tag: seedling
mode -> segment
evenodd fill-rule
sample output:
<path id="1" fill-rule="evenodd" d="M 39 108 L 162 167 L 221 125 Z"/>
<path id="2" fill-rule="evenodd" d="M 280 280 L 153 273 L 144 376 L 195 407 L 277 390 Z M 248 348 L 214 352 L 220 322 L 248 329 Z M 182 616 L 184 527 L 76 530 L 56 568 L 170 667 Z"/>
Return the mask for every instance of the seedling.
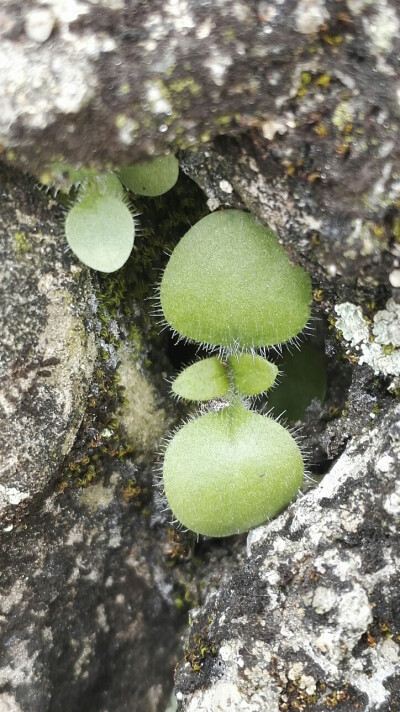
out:
<path id="1" fill-rule="evenodd" d="M 191 228 L 172 253 L 160 284 L 160 303 L 165 318 L 179 337 L 200 342 L 205 347 L 218 348 L 219 353 L 185 368 L 172 384 L 173 393 L 185 399 L 203 401 L 222 398 L 217 407 L 190 421 L 177 431 L 166 448 L 163 466 L 164 491 L 174 515 L 185 526 L 198 533 L 210 536 L 227 536 L 257 526 L 276 514 L 293 499 L 302 481 L 304 465 L 298 445 L 287 429 L 271 418 L 249 410 L 245 397 L 266 391 L 275 381 L 278 371 L 276 365 L 255 353 L 255 349 L 276 345 L 293 338 L 303 329 L 310 315 L 311 288 L 309 276 L 299 267 L 293 267 L 273 232 L 257 223 L 247 214 L 232 209 L 208 215 Z"/>
<path id="2" fill-rule="evenodd" d="M 122 267 L 128 259 L 133 247 L 135 234 L 135 221 L 129 209 L 127 194 L 123 186 L 138 195 L 153 196 L 160 195 L 172 188 L 177 179 L 179 167 L 175 157 L 170 155 L 158 157 L 152 160 L 121 168 L 118 173 L 97 174 L 87 169 L 75 170 L 64 164 L 55 164 L 55 170 L 63 169 L 66 174 L 79 184 L 76 203 L 68 213 L 65 225 L 66 238 L 72 250 L 82 262 L 93 269 L 105 272 L 112 272 Z"/>

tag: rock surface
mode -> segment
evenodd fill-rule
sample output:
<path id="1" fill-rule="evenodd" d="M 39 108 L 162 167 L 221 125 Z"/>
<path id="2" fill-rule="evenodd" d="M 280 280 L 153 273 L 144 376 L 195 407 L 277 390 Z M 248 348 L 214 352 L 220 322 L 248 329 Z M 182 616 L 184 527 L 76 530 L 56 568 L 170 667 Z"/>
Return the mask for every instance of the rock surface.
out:
<path id="1" fill-rule="evenodd" d="M 162 712 L 169 696 L 182 616 L 176 604 L 179 573 L 168 569 L 164 548 L 169 546 L 164 516 L 150 516 L 154 452 L 167 426 L 161 396 L 140 363 L 143 358 L 131 345 L 119 350 L 114 342 L 120 335 L 116 319 L 110 317 L 116 288 L 111 281 L 111 297 L 108 304 L 97 282 L 67 249 L 63 232 L 64 210 L 31 179 L 3 165 L 0 169 L 0 306 L 2 321 L 0 339 L 1 388 L 0 405 L 0 710 L 5 712 L 124 711 Z M 115 369 L 131 397 L 123 407 Z M 121 423 L 126 429 L 124 436 L 116 433 L 115 410 L 121 408 Z M 135 451 L 135 461 L 120 460 L 129 448 Z"/>
<path id="2" fill-rule="evenodd" d="M 133 465 L 111 466 L 104 479 L 99 479 L 90 488 L 49 495 L 38 510 L 25 518 L 23 525 L 1 535 L 0 546 L 1 565 L 0 580 L 0 643 L 2 652 L 0 668 L 0 709 L 5 712 L 82 712 L 132 711 L 159 712 L 164 709 L 172 682 L 172 672 L 181 617 L 173 602 L 172 578 L 163 564 L 161 545 L 164 537 L 149 526 L 149 518 L 137 508 L 131 485 L 137 474 Z"/>
<path id="3" fill-rule="evenodd" d="M 336 2 L 332 0 L 275 0 L 254 2 L 219 0 L 215 3 L 181 0 L 142 2 L 138 0 L 105 0 L 101 2 L 50 0 L 45 5 L 35 0 L 27 6 L 19 0 L 4 0 L 1 11 L 0 98 L 3 109 L 0 121 L 0 140 L 9 159 L 39 175 L 45 175 L 51 160 L 75 164 L 128 163 L 146 155 L 187 146 L 225 132 L 253 132 L 269 145 L 273 144 L 276 167 L 318 188 L 327 184 L 339 210 L 355 218 L 354 201 L 364 195 L 364 213 L 397 199 L 399 190 L 393 167 L 399 156 L 398 124 L 400 79 L 398 73 L 399 31 L 398 4 L 393 0 Z"/>
<path id="4" fill-rule="evenodd" d="M 18 511 L 27 506 L 52 483 L 65 456 L 70 450 L 83 415 L 97 351 L 97 346 L 90 322 L 93 317 L 89 307 L 91 288 L 88 272 L 77 265 L 72 254 L 67 252 L 61 211 L 49 201 L 33 180 L 26 178 L 3 166 L 0 171 L 0 299 L 2 318 L 0 341 L 1 358 L 0 433 L 0 519 L 3 527 L 12 522 Z"/>
<path id="5" fill-rule="evenodd" d="M 275 521 L 249 535 L 249 558 L 228 557 L 243 541 L 201 544 L 198 551 L 225 552 L 208 569 L 194 567 L 185 537 L 169 529 L 159 496 L 149 497 L 157 444 L 167 422 L 161 385 L 165 363 L 151 328 L 139 334 L 140 306 L 136 301 L 130 326 L 158 368 L 157 378 L 146 371 L 136 349 L 122 353 L 123 382 L 134 392 L 121 419 L 128 442 L 120 441 L 113 415 L 118 400 L 113 376 L 119 358 L 115 343 L 122 337 L 109 307 L 97 304 L 88 275 L 63 248 L 62 214 L 30 179 L 4 167 L 1 172 L 2 275 L 0 301 L 4 325 L 1 364 L 6 381 L 2 393 L 0 513 L 4 520 L 0 543 L 2 662 L 0 669 L 0 708 L 13 712 L 115 712 L 162 712 L 168 696 L 182 619 L 176 612 L 198 599 L 199 589 L 209 593 L 207 604 L 197 612 L 176 681 L 182 711 L 282 712 L 289 709 L 398 711 L 398 686 L 399 434 L 398 387 L 400 226 L 399 95 L 399 9 L 396 0 L 260 0 L 252 4 L 239 0 L 152 0 L 47 0 L 4 0 L 0 12 L 0 141 L 3 160 L 51 184 L 66 185 L 66 164 L 110 168 L 165 151 L 178 151 L 182 169 L 203 188 L 210 210 L 228 206 L 246 209 L 275 229 L 291 256 L 312 274 L 315 312 L 327 357 L 328 386 L 325 406 L 310 405 L 302 429 L 317 475 L 327 473 L 324 481 Z M 187 194 L 166 206 L 166 224 L 195 222 Z M 140 242 L 144 252 L 170 247 L 169 228 L 164 231 Z M 125 278 L 101 287 L 114 298 Z M 135 282 L 135 298 L 148 292 Z M 97 343 L 101 359 L 94 366 Z"/>
<path id="6" fill-rule="evenodd" d="M 195 614 L 188 645 L 187 663 L 181 667 L 177 677 L 177 694 L 181 710 L 188 712 L 236 710 L 242 712 L 290 710 L 323 710 L 336 705 L 337 709 L 396 710 L 400 696 L 400 608 L 399 604 L 400 508 L 399 472 L 400 468 L 400 407 L 390 408 L 378 427 L 365 428 L 358 441 L 352 441 L 319 486 L 293 505 L 272 523 L 254 530 L 248 537 L 248 557 L 229 581 L 222 584 L 218 592 L 210 595 L 206 606 Z"/>

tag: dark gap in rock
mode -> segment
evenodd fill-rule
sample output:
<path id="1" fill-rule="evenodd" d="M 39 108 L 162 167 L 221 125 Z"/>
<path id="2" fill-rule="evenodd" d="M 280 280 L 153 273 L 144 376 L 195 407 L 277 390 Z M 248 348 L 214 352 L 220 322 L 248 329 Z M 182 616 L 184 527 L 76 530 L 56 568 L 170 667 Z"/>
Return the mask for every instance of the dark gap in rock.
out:
<path id="1" fill-rule="evenodd" d="M 183 340 L 177 342 L 176 338 L 173 337 L 172 332 L 168 332 L 165 344 L 166 354 L 174 369 L 181 371 L 185 367 L 197 361 L 210 355 L 209 353 L 196 342 L 190 342 Z"/>
<path id="2" fill-rule="evenodd" d="M 313 464 L 313 472 L 312 474 L 317 476 L 322 477 L 328 473 L 340 455 L 338 457 L 322 459 Z"/>

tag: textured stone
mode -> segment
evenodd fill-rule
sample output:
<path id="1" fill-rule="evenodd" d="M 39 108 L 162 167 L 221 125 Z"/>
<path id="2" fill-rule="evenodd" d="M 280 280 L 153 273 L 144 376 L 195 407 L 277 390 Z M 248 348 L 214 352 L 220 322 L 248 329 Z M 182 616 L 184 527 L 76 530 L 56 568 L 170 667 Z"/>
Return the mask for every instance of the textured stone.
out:
<path id="1" fill-rule="evenodd" d="M 1 433 L 7 458 L 22 455 L 16 434 L 28 423 L 34 457 L 56 450 L 56 462 L 44 461 L 30 481 L 30 464 L 0 481 L 0 496 L 7 501 L 2 536 L 1 582 L 2 648 L 0 708 L 18 712 L 81 712 L 161 711 L 168 695 L 181 620 L 173 607 L 198 598 L 197 586 L 210 594 L 206 606 L 190 612 L 193 624 L 176 682 L 181 709 L 274 712 L 295 709 L 366 709 L 395 712 L 399 691 L 398 549 L 399 485 L 398 416 L 385 374 L 389 373 L 396 390 L 399 242 L 399 9 L 396 0 L 334 0 L 208 1 L 64 0 L 3 1 L 0 13 L 0 141 L 3 158 L 46 181 L 66 185 L 63 168 L 49 165 L 53 160 L 78 165 L 117 166 L 166 150 L 179 150 L 180 165 L 204 190 L 210 210 L 229 206 L 247 210 L 274 229 L 292 257 L 310 272 L 315 287 L 313 313 L 327 356 L 328 384 L 326 404 L 312 403 L 301 427 L 316 475 L 328 472 L 324 481 L 274 522 L 250 534 L 248 559 L 228 556 L 242 542 L 201 543 L 197 554 L 211 551 L 221 557 L 205 570 L 166 571 L 162 559 L 185 560 L 184 536 L 166 529 L 160 494 L 141 503 L 142 491 L 151 488 L 154 452 L 166 422 L 160 386 L 134 363 L 122 363 L 123 380 L 133 393 L 122 418 L 134 454 L 118 463 L 114 456 L 91 487 L 54 493 L 50 485 L 79 425 L 90 377 L 93 306 L 87 273 L 62 249 L 62 212 L 51 206 L 43 231 L 36 218 L 47 207 L 33 181 L 6 172 L 2 185 L 2 220 L 17 241 L 2 282 L 1 305 L 11 303 L 12 317 L 5 319 L 15 350 L 2 353 L 2 368 L 18 350 L 18 368 L 2 393 L 43 393 L 55 403 L 40 414 L 37 401 L 24 397 L 16 428 Z M 76 332 L 87 368 L 74 382 L 76 364 L 62 330 L 57 349 L 65 366 L 56 377 L 68 393 L 72 373 L 75 419 L 61 419 L 52 376 L 60 364 L 36 364 L 46 333 L 47 301 L 55 270 L 63 285 L 57 307 L 67 323 L 85 324 Z M 86 415 L 66 464 L 75 466 L 76 447 L 84 460 L 91 423 Z M 116 368 L 119 353 L 94 326 L 107 367 Z M 349 341 L 335 327 L 337 305 L 350 305 Z M 106 426 L 92 436 L 106 449 L 114 431 Z M 32 289 L 20 285 L 38 263 L 41 272 Z M 184 195 L 177 220 L 193 223 Z M 26 373 L 27 358 L 20 345 L 26 344 L 35 367 Z M 25 240 L 37 227 L 40 249 Z M 385 373 L 373 350 L 388 359 L 391 365 Z M 169 216 L 174 222 L 178 206 L 171 201 Z M 39 310 L 26 296 L 40 295 Z M 27 319 L 13 320 L 21 306 Z M 362 340 L 352 345 L 358 324 Z M 153 357 L 160 341 L 148 348 Z"/>
<path id="2" fill-rule="evenodd" d="M 45 174 L 51 160 L 63 160 L 75 164 L 121 164 L 173 148 L 187 147 L 228 131 L 238 134 L 250 128 L 270 141 L 277 137 L 272 155 L 276 166 L 293 172 L 301 179 L 313 183 L 317 195 L 326 184 L 339 208 L 357 229 L 354 199 L 364 197 L 364 212 L 389 203 L 398 197 L 399 189 L 393 165 L 398 158 L 399 83 L 397 57 L 399 49 L 398 6 L 394 0 L 371 3 L 295 0 L 261 0 L 252 6 L 243 0 L 220 0 L 212 4 L 195 0 L 103 2 L 49 0 L 45 10 L 40 0 L 32 0 L 28 11 L 20 0 L 4 0 L 1 13 L 0 90 L 1 105 L 0 138 L 10 158 L 39 175 Z M 54 18 L 54 29 L 45 42 L 32 37 L 32 13 L 47 12 L 47 33 Z"/>
<path id="3" fill-rule="evenodd" d="M 0 174 L 0 298 L 2 317 L 0 341 L 1 364 L 0 423 L 0 519 L 6 527 L 19 510 L 44 491 L 54 479 L 65 456 L 71 448 L 84 411 L 97 348 L 90 322 L 93 317 L 89 306 L 91 289 L 88 272 L 77 264 L 72 254 L 66 250 L 62 213 L 32 181 L 2 167 Z"/>
<path id="4" fill-rule="evenodd" d="M 115 307 L 116 282 L 108 284 L 109 302 L 100 290 L 99 280 L 67 250 L 64 234 L 64 211 L 35 181 L 3 165 L 0 169 L 0 300 L 1 322 L 0 347 L 0 649 L 0 710 L 9 712 L 120 711 L 162 712 L 171 688 L 177 640 L 182 619 L 174 600 L 178 575 L 166 567 L 164 549 L 169 542 L 158 499 L 152 507 L 154 450 L 167 426 L 162 398 L 141 365 L 142 354 L 131 344 L 116 348 L 121 337 L 120 306 Z M 119 363 L 120 378 L 130 396 L 121 413 L 121 425 L 127 426 L 125 435 L 116 434 L 115 410 L 123 405 L 115 371 Z M 135 451 L 135 460 L 119 461 L 120 448 Z"/>
<path id="5" fill-rule="evenodd" d="M 189 712 L 210 709 L 249 712 L 301 709 L 323 710 L 335 703 L 343 703 L 343 709 L 394 710 L 400 695 L 400 621 L 398 604 L 400 539 L 399 533 L 398 478 L 400 470 L 399 406 L 391 408 L 376 428 L 364 430 L 358 441 L 351 442 L 319 486 L 298 501 L 273 522 L 250 533 L 248 539 L 248 556 L 238 571 L 214 593 L 210 594 L 207 604 L 194 619 L 187 649 L 194 650 L 201 635 L 216 649 L 214 654 L 205 654 L 199 671 L 191 670 L 190 663 L 181 666 L 177 678 L 179 709 Z M 391 467 L 382 466 L 385 457 L 391 457 Z"/>
<path id="6" fill-rule="evenodd" d="M 2 651 L 0 667 L 0 710 L 16 712 L 79 712 L 83 709 L 93 712 L 140 710 L 144 712 L 162 712 L 171 686 L 180 616 L 172 601 L 172 582 L 170 574 L 164 566 L 160 545 L 164 537 L 157 529 L 151 530 L 148 519 L 126 495 L 128 484 L 137 475 L 134 465 L 110 467 L 105 479 L 100 479 L 91 488 L 49 495 L 39 509 L 26 517 L 23 525 L 0 535 L 0 643 Z"/>

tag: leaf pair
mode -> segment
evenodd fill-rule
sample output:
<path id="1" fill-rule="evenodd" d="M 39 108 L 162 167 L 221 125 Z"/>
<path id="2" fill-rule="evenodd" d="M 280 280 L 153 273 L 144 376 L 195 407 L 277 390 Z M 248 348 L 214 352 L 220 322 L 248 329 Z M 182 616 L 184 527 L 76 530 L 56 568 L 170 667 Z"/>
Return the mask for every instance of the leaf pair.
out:
<path id="1" fill-rule="evenodd" d="M 135 221 L 129 209 L 123 185 L 137 195 L 153 196 L 160 195 L 172 188 L 177 179 L 179 167 L 175 156 L 162 156 L 152 160 L 121 168 L 118 175 L 112 173 L 92 175 L 87 171 L 78 193 L 78 201 L 67 215 L 65 226 L 66 238 L 72 250 L 82 262 L 93 269 L 104 272 L 112 272 L 122 267 L 128 259 L 133 247 L 135 235 Z"/>
<path id="2" fill-rule="evenodd" d="M 249 396 L 261 393 L 267 390 L 274 382 L 278 373 L 278 369 L 274 364 L 255 354 L 242 353 L 237 355 L 231 355 L 224 360 L 214 356 L 202 360 L 184 369 L 174 381 L 172 385 L 172 393 L 188 400 L 199 401 L 205 401 L 226 395 L 231 387 L 243 395 Z"/>

